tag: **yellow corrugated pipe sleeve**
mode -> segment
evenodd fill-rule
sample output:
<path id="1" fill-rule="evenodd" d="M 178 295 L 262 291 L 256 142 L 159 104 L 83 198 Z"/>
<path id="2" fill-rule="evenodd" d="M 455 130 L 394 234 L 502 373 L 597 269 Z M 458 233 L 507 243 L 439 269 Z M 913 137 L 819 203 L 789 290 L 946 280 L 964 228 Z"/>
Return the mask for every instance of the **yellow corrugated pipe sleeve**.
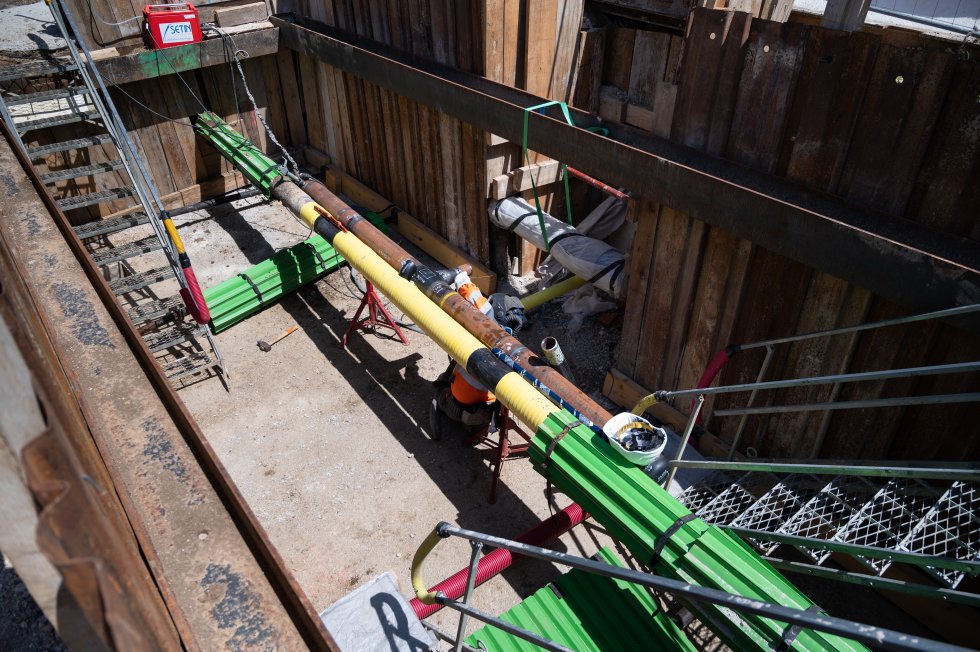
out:
<path id="1" fill-rule="evenodd" d="M 586 284 L 586 280 L 576 276 L 573 276 L 556 284 L 522 298 L 521 302 L 526 312 L 529 312 L 539 307 L 544 303 L 564 294 L 580 287 Z"/>

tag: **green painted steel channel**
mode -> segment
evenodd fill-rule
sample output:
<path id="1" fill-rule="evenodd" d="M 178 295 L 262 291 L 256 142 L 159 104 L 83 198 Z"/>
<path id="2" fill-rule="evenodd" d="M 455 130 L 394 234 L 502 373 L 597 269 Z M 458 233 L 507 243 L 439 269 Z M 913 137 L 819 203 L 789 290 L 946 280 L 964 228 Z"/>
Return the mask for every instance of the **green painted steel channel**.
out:
<path id="1" fill-rule="evenodd" d="M 697 649 L 645 588 L 638 585 L 574 569 L 555 580 L 554 587 L 546 586 L 501 615 L 502 619 L 576 651 L 589 652 L 604 650 L 678 650 L 682 652 L 693 652 Z M 534 652 L 541 650 L 536 645 L 491 626 L 486 626 L 475 632 L 465 641 L 470 647 L 498 652 Z M 609 548 L 602 548 L 596 555 L 598 560 L 624 569 L 624 565 Z"/>
<path id="2" fill-rule="evenodd" d="M 606 441 L 581 424 L 571 428 L 547 456 L 549 444 L 572 424 L 578 423 L 571 414 L 563 411 L 554 413 L 542 424 L 531 443 L 530 452 L 534 467 L 586 510 L 641 561 L 652 560 L 659 538 L 690 512 L 639 468 L 617 457 Z M 679 526 L 663 543 L 659 559 L 649 565 L 651 570 L 661 576 L 802 610 L 812 608 L 812 602 L 738 537 L 695 518 Z M 692 610 L 727 644 L 737 650 L 760 649 L 768 650 L 783 640 L 788 626 L 782 622 L 705 603 L 692 603 Z M 805 629 L 797 635 L 793 650 L 864 650 L 864 646 L 842 637 Z"/>

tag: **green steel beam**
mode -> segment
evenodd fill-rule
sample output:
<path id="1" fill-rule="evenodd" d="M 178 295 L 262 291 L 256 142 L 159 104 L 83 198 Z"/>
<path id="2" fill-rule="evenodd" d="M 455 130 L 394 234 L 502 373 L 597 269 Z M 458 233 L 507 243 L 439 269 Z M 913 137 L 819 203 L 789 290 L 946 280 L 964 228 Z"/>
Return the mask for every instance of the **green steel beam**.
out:
<path id="1" fill-rule="evenodd" d="M 586 510 L 637 557 L 659 575 L 741 596 L 767 601 L 802 610 L 815 608 L 810 600 L 736 536 L 692 516 L 690 512 L 645 474 L 642 469 L 619 458 L 605 441 L 565 411 L 552 413 L 538 430 L 529 450 L 534 467 Z M 785 623 L 753 614 L 740 614 L 719 606 L 695 603 L 691 606 L 701 619 L 732 648 L 742 650 L 770 650 L 786 637 L 788 629 Z M 840 637 L 805 629 L 797 634 L 792 648 L 798 650 L 864 650 L 864 646 Z"/>
<path id="2" fill-rule="evenodd" d="M 194 130 L 200 135 L 205 138 L 257 188 L 269 199 L 272 195 L 272 188 L 278 179 L 283 176 L 283 171 L 277 163 L 263 153 L 251 142 L 233 129 L 218 116 L 208 111 L 198 115 L 194 123 Z"/>
<path id="3" fill-rule="evenodd" d="M 283 250 L 243 272 L 205 290 L 204 295 L 211 312 L 211 325 L 216 333 L 223 331 L 278 301 L 284 296 L 342 266 L 346 261 L 320 236 L 315 234 L 305 241 Z M 388 228 L 381 216 L 365 211 L 364 216 L 386 233 Z"/>

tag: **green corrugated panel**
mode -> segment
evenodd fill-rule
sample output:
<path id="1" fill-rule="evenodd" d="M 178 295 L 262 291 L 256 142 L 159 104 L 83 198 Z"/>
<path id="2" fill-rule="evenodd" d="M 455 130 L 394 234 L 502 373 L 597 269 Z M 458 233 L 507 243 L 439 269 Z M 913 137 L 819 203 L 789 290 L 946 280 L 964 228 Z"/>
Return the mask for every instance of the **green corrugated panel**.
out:
<path id="1" fill-rule="evenodd" d="M 194 123 L 194 130 L 203 137 L 209 140 L 222 156 L 228 160 L 257 188 L 262 191 L 266 198 L 270 198 L 273 185 L 283 174 L 280 166 L 246 138 L 231 127 L 215 114 L 207 112 L 198 115 Z"/>
<path id="2" fill-rule="evenodd" d="M 546 470 L 541 470 L 549 444 L 568 425 L 577 421 L 565 411 L 551 415 L 538 431 L 531 444 L 530 452 L 535 468 L 577 502 L 640 560 L 651 560 L 656 542 L 677 520 L 691 513 L 637 467 L 616 456 L 607 442 L 582 425 L 571 429 L 555 447 Z M 813 603 L 737 537 L 695 518 L 680 527 L 667 541 L 653 570 L 661 576 L 800 609 L 808 609 Z M 787 626 L 783 623 L 751 614 L 739 614 L 708 604 L 693 604 L 700 618 L 734 649 L 770 649 L 773 643 L 781 641 Z M 796 640 L 794 650 L 864 650 L 863 646 L 844 638 L 804 629 Z"/>
<path id="3" fill-rule="evenodd" d="M 558 594 L 549 586 L 538 591 L 501 616 L 505 620 L 579 652 L 618 652 L 626 650 L 680 650 L 693 652 L 695 648 L 673 621 L 663 613 L 648 592 L 637 585 L 573 569 L 555 581 Z M 465 643 L 475 648 L 481 644 L 489 652 L 535 652 L 541 648 L 491 626 L 477 630 Z M 612 551 L 604 548 L 599 553 L 600 561 L 620 567 L 625 567 Z"/>
<path id="4" fill-rule="evenodd" d="M 344 264 L 343 258 L 321 237 L 315 234 L 303 242 L 278 252 L 271 257 L 240 274 L 206 290 L 204 295 L 212 317 L 211 323 L 215 332 L 220 332 L 236 324 L 266 307 L 278 301 L 284 296 L 313 281 Z M 378 215 L 371 213 L 363 214 L 383 231 L 387 231 L 387 227 Z"/>

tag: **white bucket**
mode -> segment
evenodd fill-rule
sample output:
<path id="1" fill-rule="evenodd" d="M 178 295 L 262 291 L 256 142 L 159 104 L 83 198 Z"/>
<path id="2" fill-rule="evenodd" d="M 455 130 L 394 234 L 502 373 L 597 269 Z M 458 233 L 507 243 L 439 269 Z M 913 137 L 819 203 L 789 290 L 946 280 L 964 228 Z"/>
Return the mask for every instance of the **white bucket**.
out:
<path id="1" fill-rule="evenodd" d="M 624 459 L 639 466 L 646 466 L 654 460 L 663 452 L 667 442 L 667 434 L 664 429 L 654 426 L 644 418 L 631 413 L 625 412 L 612 417 L 603 427 L 603 431 L 607 436 L 612 448 Z M 662 436 L 662 444 L 652 449 L 645 451 L 628 451 L 616 439 L 616 435 L 621 429 L 629 424 L 638 421 L 649 426 L 655 432 Z"/>

